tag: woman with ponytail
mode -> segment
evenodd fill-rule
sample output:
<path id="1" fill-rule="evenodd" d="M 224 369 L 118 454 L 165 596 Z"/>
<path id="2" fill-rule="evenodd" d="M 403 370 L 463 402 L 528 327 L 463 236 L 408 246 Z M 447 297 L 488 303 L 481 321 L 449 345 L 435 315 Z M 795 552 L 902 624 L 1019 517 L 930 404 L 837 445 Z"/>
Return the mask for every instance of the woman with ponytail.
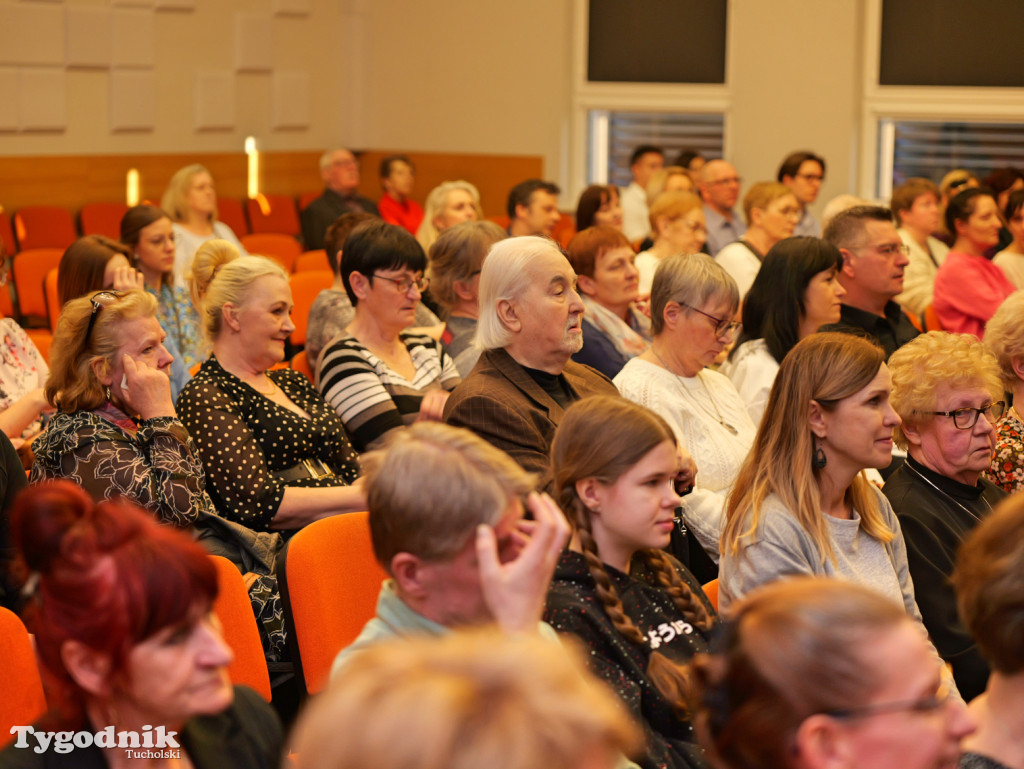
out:
<path id="1" fill-rule="evenodd" d="M 594 671 L 611 685 L 644 728 L 646 747 L 645 767 L 699 767 L 705 764 L 695 740 L 684 703 L 689 685 L 681 667 L 707 648 L 706 640 L 714 620 L 714 612 L 691 573 L 661 550 L 669 543 L 679 498 L 675 487 L 686 483 L 675 433 L 661 417 L 641 406 L 616 397 L 596 396 L 577 402 L 568 409 L 554 437 L 551 456 L 556 496 L 575 532 L 557 567 L 544 618 L 558 630 L 578 636 L 587 646 Z"/>
<path id="2" fill-rule="evenodd" d="M 87 493 L 67 480 L 35 484 L 20 495 L 12 509 L 11 534 L 31 592 L 24 613 L 35 636 L 51 709 L 33 735 L 26 730 L 0 754 L 0 767 L 119 767 L 139 764 L 124 747 L 96 745 L 94 735 L 134 733 L 142 740 L 147 766 L 238 767 L 277 767 L 282 745 L 281 727 L 272 709 L 255 691 L 230 684 L 227 668 L 233 657 L 211 609 L 218 590 L 215 567 L 202 548 L 184 533 L 158 523 L 126 499 L 93 503 Z M 173 743 L 157 745 L 161 733 L 173 738 Z"/>

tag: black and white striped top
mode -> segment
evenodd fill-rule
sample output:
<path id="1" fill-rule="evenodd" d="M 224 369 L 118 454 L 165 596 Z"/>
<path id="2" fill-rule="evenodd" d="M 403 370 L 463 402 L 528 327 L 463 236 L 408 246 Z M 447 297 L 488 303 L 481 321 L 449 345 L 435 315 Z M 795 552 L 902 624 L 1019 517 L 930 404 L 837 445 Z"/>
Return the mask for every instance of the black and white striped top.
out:
<path id="1" fill-rule="evenodd" d="M 416 421 L 423 396 L 430 389 L 441 388 L 450 391 L 461 381 L 453 360 L 434 339 L 425 335 L 401 333 L 400 338 L 410 353 L 416 372 L 412 382 L 396 372 L 350 335 L 336 337 L 322 352 L 317 377 L 317 386 L 323 396 L 341 417 L 357 451 L 365 451 L 379 447 L 388 433 Z"/>

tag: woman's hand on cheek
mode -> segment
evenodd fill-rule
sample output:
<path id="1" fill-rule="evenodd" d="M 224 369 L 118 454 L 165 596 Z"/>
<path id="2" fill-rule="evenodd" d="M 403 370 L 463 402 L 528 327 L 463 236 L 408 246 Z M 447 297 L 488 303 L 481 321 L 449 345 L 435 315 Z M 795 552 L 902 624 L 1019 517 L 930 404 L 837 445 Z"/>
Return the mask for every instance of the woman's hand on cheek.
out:
<path id="1" fill-rule="evenodd" d="M 124 267 L 115 269 L 112 288 L 116 291 L 126 292 L 134 290 L 144 290 L 145 286 L 144 279 L 142 272 L 130 267 Z"/>
<path id="2" fill-rule="evenodd" d="M 122 358 L 124 375 L 121 383 L 115 383 L 121 391 L 122 400 L 130 411 L 138 414 L 141 419 L 147 419 L 163 416 L 175 417 L 176 413 L 172 397 L 169 377 L 162 371 L 152 367 L 143 361 L 136 361 L 126 353 Z"/>

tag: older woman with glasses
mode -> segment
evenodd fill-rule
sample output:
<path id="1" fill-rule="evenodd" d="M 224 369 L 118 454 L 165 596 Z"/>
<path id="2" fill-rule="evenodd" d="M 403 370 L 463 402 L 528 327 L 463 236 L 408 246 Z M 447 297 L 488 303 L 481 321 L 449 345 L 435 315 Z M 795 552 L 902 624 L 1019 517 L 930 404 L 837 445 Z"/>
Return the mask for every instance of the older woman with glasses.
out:
<path id="1" fill-rule="evenodd" d="M 753 442 L 756 429 L 743 402 L 729 378 L 707 368 L 732 340 L 739 324 L 733 321 L 740 302 L 735 282 L 715 260 L 704 254 L 669 257 L 658 266 L 651 293 L 652 344 L 649 349 L 628 361 L 613 381 L 623 396 L 646 407 L 665 418 L 698 467 L 695 492 L 683 499 L 684 518 L 708 553 L 716 560 L 724 500 Z"/>
<path id="2" fill-rule="evenodd" d="M 895 428 L 895 442 L 908 451 L 907 462 L 895 471 L 883 488 L 897 515 L 906 541 L 909 567 L 923 621 L 941 656 L 950 663 L 959 689 L 967 700 L 981 693 L 988 677 L 988 668 L 957 616 L 956 599 L 949 581 L 955 563 L 956 551 L 971 531 L 1007 493 L 982 477 L 992 461 L 997 421 L 1005 410 L 997 362 L 975 337 L 933 331 L 915 338 L 891 356 L 889 364 L 893 385 L 892 404 L 903 423 Z"/>
<path id="3" fill-rule="evenodd" d="M 341 259 L 341 280 L 356 312 L 345 333 L 324 347 L 317 371 L 317 385 L 324 398 L 337 410 L 358 451 L 380 447 L 390 432 L 419 420 L 441 421 L 444 404 L 453 388 L 461 381 L 452 358 L 434 338 L 403 331 L 413 323 L 415 308 L 428 282 L 422 275 L 426 265 L 425 253 L 412 235 L 396 226 L 381 222 L 360 227 L 346 240 Z"/>

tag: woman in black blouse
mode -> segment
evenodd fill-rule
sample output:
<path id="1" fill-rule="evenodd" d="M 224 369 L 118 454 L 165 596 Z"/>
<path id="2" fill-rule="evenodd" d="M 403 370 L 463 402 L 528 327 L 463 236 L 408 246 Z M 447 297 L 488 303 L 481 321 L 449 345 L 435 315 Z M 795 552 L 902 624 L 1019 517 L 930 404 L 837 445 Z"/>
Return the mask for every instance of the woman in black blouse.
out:
<path id="1" fill-rule="evenodd" d="M 239 257 L 214 249 L 200 249 L 192 265 L 193 296 L 202 297 L 200 311 L 204 332 L 213 346 L 213 353 L 179 397 L 178 408 L 182 419 L 196 443 L 205 468 L 210 494 L 222 515 L 257 530 L 300 528 L 316 519 L 366 508 L 362 487 L 352 485 L 358 477 L 358 463 L 338 415 L 323 400 L 301 373 L 290 369 L 268 370 L 284 358 L 285 341 L 294 328 L 290 318 L 293 303 L 286 273 L 272 261 L 259 257 Z"/>

